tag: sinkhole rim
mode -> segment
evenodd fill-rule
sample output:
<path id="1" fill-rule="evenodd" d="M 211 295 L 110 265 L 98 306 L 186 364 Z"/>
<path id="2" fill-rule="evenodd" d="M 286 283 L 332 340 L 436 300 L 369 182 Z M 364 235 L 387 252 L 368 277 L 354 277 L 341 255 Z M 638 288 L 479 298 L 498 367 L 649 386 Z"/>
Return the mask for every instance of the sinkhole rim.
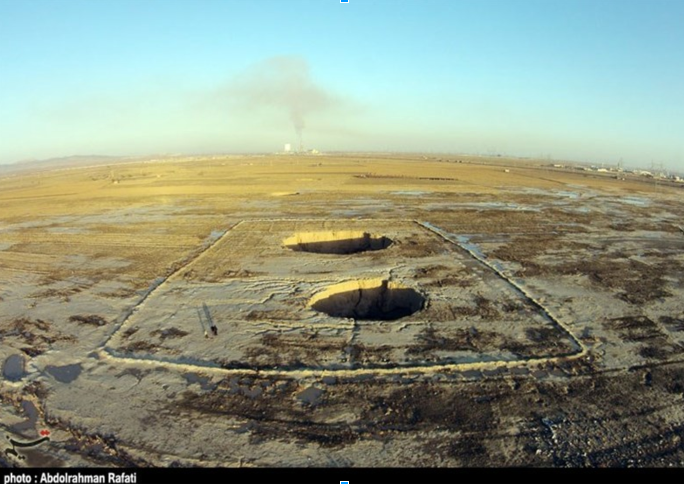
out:
<path id="1" fill-rule="evenodd" d="M 385 235 L 374 234 L 368 231 L 342 229 L 344 230 L 310 231 L 298 232 L 284 239 L 282 243 L 287 248 L 296 252 L 304 252 L 324 254 L 344 255 L 388 249 L 395 241 Z"/>
<path id="2" fill-rule="evenodd" d="M 412 315 L 421 311 L 426 307 L 428 299 L 425 295 L 412 287 L 382 278 L 373 278 L 347 281 L 330 286 L 316 294 L 309 300 L 308 307 L 314 310 L 335 318 L 343 318 L 361 321 L 396 321 Z"/>

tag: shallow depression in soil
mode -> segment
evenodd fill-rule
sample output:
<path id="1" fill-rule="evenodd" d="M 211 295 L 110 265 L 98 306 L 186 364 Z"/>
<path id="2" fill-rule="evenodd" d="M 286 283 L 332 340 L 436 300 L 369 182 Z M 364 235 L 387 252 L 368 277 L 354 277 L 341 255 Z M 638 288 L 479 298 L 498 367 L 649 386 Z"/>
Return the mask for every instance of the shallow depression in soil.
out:
<path id="1" fill-rule="evenodd" d="M 389 237 L 375 235 L 361 231 L 342 230 L 338 231 L 301 232 L 285 239 L 283 243 L 286 247 L 296 251 L 330 254 L 350 254 L 367 251 L 375 251 L 385 249 L 391 245 L 393 241 Z"/>
<path id="2" fill-rule="evenodd" d="M 314 296 L 309 303 L 309 307 L 334 317 L 351 318 L 358 320 L 396 320 L 413 314 L 423 309 L 426 301 L 425 297 L 415 290 L 397 283 L 381 279 L 370 279 L 366 280 L 351 281 L 331 286 L 326 290 Z"/>
<path id="3" fill-rule="evenodd" d="M 8 357 L 5 361 L 2 368 L 2 374 L 5 379 L 16 382 L 22 379 L 25 373 L 25 362 L 24 358 L 20 355 L 15 354 Z"/>

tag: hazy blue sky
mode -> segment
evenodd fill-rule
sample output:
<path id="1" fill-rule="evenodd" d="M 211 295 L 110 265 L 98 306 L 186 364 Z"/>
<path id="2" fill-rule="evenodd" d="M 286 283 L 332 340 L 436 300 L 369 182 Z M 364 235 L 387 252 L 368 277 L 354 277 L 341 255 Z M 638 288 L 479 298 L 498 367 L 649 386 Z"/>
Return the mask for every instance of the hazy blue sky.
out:
<path id="1" fill-rule="evenodd" d="M 347 5 L 335 0 L 0 0 L 0 162 L 81 154 L 130 154 L 277 151 L 287 142 L 298 144 L 295 125 L 301 125 L 305 146 L 326 150 L 438 151 L 544 156 L 613 163 L 622 158 L 627 163 L 648 166 L 652 161 L 684 171 L 684 0 L 394 0 L 351 0 Z"/>

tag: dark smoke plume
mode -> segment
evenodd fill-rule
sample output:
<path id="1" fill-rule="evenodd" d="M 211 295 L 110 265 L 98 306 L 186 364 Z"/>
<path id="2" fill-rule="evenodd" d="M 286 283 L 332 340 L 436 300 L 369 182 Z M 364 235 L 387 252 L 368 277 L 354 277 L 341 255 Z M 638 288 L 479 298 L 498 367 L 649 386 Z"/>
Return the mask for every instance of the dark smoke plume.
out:
<path id="1" fill-rule="evenodd" d="M 325 111 L 337 103 L 337 99 L 318 85 L 311 79 L 309 66 L 305 59 L 297 57 L 280 56 L 270 58 L 255 65 L 239 76 L 229 86 L 228 92 L 238 105 L 250 110 L 268 107 L 285 110 L 288 114 L 301 144 L 307 116 L 312 113 Z"/>

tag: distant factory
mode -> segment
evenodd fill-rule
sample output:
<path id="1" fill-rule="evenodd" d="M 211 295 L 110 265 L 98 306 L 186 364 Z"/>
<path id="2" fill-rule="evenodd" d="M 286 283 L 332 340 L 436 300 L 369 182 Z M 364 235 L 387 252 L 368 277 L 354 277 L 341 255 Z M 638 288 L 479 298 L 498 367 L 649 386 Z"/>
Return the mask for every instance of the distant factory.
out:
<path id="1" fill-rule="evenodd" d="M 304 150 L 303 146 L 300 145 L 300 149 L 297 151 L 293 151 L 291 143 L 285 143 L 283 149 L 284 150 L 278 154 L 284 154 L 288 155 L 297 154 L 317 155 L 321 153 L 315 149 Z"/>

